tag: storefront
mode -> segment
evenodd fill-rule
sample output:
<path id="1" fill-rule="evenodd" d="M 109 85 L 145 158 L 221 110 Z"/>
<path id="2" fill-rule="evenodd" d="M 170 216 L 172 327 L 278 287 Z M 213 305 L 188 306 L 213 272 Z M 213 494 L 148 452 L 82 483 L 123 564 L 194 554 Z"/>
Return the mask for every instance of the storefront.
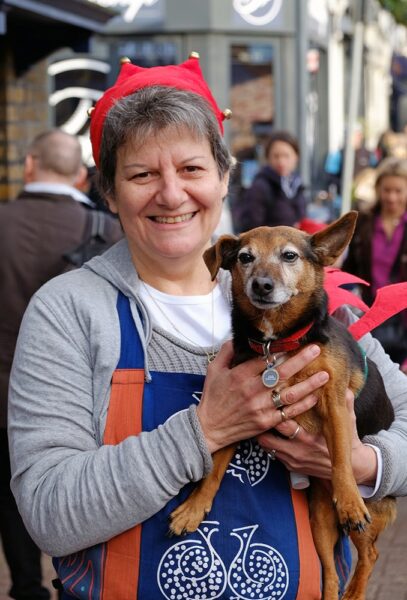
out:
<path id="1" fill-rule="evenodd" d="M 14 198 L 21 187 L 24 155 L 28 143 L 35 135 L 54 124 L 49 107 L 49 79 L 47 71 L 48 58 L 57 48 L 70 48 L 77 52 L 88 52 L 90 36 L 102 30 L 107 21 L 118 12 L 81 0 L 3 0 L 0 4 L 0 201 Z"/>
<path id="2" fill-rule="evenodd" d="M 244 0 L 217 0 L 203 2 L 199 0 L 148 0 L 130 3 L 123 0 L 117 0 L 123 11 L 120 17 L 113 18 L 105 28 L 103 36 L 94 36 L 91 55 L 109 65 L 109 72 L 106 76 L 107 85 L 113 82 L 117 75 L 121 57 L 126 56 L 133 62 L 145 67 L 183 62 L 192 50 L 199 52 L 203 71 L 221 108 L 231 108 L 234 117 L 225 126 L 228 144 L 242 163 L 242 183 L 248 184 L 262 155 L 262 141 L 273 128 L 285 128 L 298 135 L 301 128 L 298 123 L 301 103 L 306 103 L 299 89 L 299 72 L 306 63 L 306 56 L 300 58 L 298 48 L 298 0 L 270 0 L 262 3 Z M 112 5 L 113 0 L 97 0 L 103 6 Z"/>

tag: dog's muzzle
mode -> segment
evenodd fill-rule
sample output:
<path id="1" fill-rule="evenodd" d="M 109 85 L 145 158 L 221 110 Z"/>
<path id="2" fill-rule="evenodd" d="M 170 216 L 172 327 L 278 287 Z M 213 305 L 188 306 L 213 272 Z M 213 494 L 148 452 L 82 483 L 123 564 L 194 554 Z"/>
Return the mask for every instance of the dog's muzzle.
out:
<path id="1" fill-rule="evenodd" d="M 270 296 L 273 292 L 274 288 L 273 280 L 269 277 L 255 277 L 252 282 L 252 291 L 253 295 L 257 300 L 264 301 L 270 301 Z"/>

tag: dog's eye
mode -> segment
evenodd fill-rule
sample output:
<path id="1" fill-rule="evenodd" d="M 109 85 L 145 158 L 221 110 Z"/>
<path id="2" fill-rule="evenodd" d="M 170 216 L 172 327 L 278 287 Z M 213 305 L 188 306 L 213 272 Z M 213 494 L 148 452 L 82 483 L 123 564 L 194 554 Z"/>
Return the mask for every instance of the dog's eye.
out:
<path id="1" fill-rule="evenodd" d="M 292 251 L 286 251 L 282 253 L 282 259 L 287 262 L 289 262 L 291 263 L 296 261 L 298 257 L 298 255 L 296 252 Z"/>
<path id="2" fill-rule="evenodd" d="M 254 256 L 249 253 L 243 252 L 239 254 L 238 259 L 239 260 L 241 264 L 245 265 L 250 263 L 254 261 Z"/>

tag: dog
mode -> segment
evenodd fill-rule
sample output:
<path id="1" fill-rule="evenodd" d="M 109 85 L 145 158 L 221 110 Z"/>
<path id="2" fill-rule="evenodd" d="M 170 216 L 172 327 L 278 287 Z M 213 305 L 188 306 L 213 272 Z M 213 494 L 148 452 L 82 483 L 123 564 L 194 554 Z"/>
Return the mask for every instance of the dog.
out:
<path id="1" fill-rule="evenodd" d="M 259 227 L 237 236 L 223 235 L 204 255 L 204 260 L 214 280 L 220 268 L 230 270 L 232 279 L 232 322 L 235 365 L 261 353 L 267 362 L 273 353 L 289 347 L 283 341 L 296 339 L 298 347 L 311 343 L 320 345 L 321 353 L 310 365 L 289 380 L 288 385 L 292 385 L 322 370 L 329 372 L 329 381 L 316 392 L 319 397 L 316 406 L 295 419 L 307 432 L 322 433 L 325 437 L 332 464 L 331 486 L 320 480 L 312 477 L 309 496 L 311 525 L 315 545 L 323 568 L 323 600 L 338 600 L 339 584 L 334 562 L 334 547 L 338 539 L 340 528 L 349 534 L 358 552 L 358 559 L 354 574 L 343 599 L 363 600 L 366 594 L 367 582 L 378 556 L 375 542 L 381 531 L 396 518 L 396 500 L 391 497 L 366 505 L 360 495 L 351 467 L 351 434 L 345 396 L 348 387 L 355 394 L 355 411 L 359 438 L 389 428 L 394 418 L 394 412 L 376 365 L 364 356 L 360 348 L 345 326 L 328 314 L 326 293 L 323 286 L 324 267 L 333 265 L 345 250 L 353 234 L 357 217 L 357 211 L 351 211 L 313 236 L 291 227 Z M 188 499 L 170 515 L 170 531 L 178 535 L 195 530 L 209 511 L 224 474 L 237 447 L 230 446 L 215 453 L 213 472 L 200 482 Z M 290 349 L 286 355 L 293 355 L 298 350 Z"/>

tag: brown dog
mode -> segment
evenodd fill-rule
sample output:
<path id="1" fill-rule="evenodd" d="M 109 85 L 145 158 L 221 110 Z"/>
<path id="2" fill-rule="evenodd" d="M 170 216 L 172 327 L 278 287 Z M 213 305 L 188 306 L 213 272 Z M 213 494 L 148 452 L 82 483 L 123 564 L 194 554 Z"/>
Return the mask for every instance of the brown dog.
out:
<path id="1" fill-rule="evenodd" d="M 385 391 L 381 377 L 374 363 L 364 357 L 358 345 L 343 325 L 328 315 L 326 294 L 323 287 L 324 267 L 333 264 L 346 248 L 354 232 L 357 214 L 354 210 L 312 236 L 291 227 L 259 227 L 238 236 L 222 236 L 203 256 L 214 280 L 220 268 L 230 270 L 232 277 L 233 308 L 232 313 L 233 340 L 235 355 L 234 363 L 238 364 L 260 353 L 270 362 L 274 353 L 290 347 L 286 341 L 296 339 L 298 347 L 315 342 L 322 348 L 319 357 L 289 381 L 290 386 L 324 369 L 330 376 L 329 382 L 318 391 L 318 405 L 295 419 L 309 432 L 322 432 L 326 440 L 332 464 L 331 488 L 318 479 L 311 480 L 310 497 L 311 523 L 315 544 L 323 569 L 323 600 L 338 600 L 338 579 L 334 562 L 334 547 L 337 541 L 340 527 L 349 533 L 358 551 L 358 560 L 355 572 L 343 598 L 357 600 L 365 599 L 367 583 L 378 555 L 375 542 L 379 534 L 396 516 L 395 498 L 386 498 L 379 502 L 369 502 L 367 508 L 358 490 L 351 466 L 351 434 L 345 396 L 348 387 L 354 392 L 358 434 L 362 437 L 388 428 L 394 419 L 393 409 Z M 189 498 L 171 514 L 170 530 L 176 534 L 194 531 L 209 511 L 224 474 L 235 451 L 235 445 L 215 452 L 213 472 L 199 484 Z M 289 350 L 288 355 L 297 351 Z"/>

